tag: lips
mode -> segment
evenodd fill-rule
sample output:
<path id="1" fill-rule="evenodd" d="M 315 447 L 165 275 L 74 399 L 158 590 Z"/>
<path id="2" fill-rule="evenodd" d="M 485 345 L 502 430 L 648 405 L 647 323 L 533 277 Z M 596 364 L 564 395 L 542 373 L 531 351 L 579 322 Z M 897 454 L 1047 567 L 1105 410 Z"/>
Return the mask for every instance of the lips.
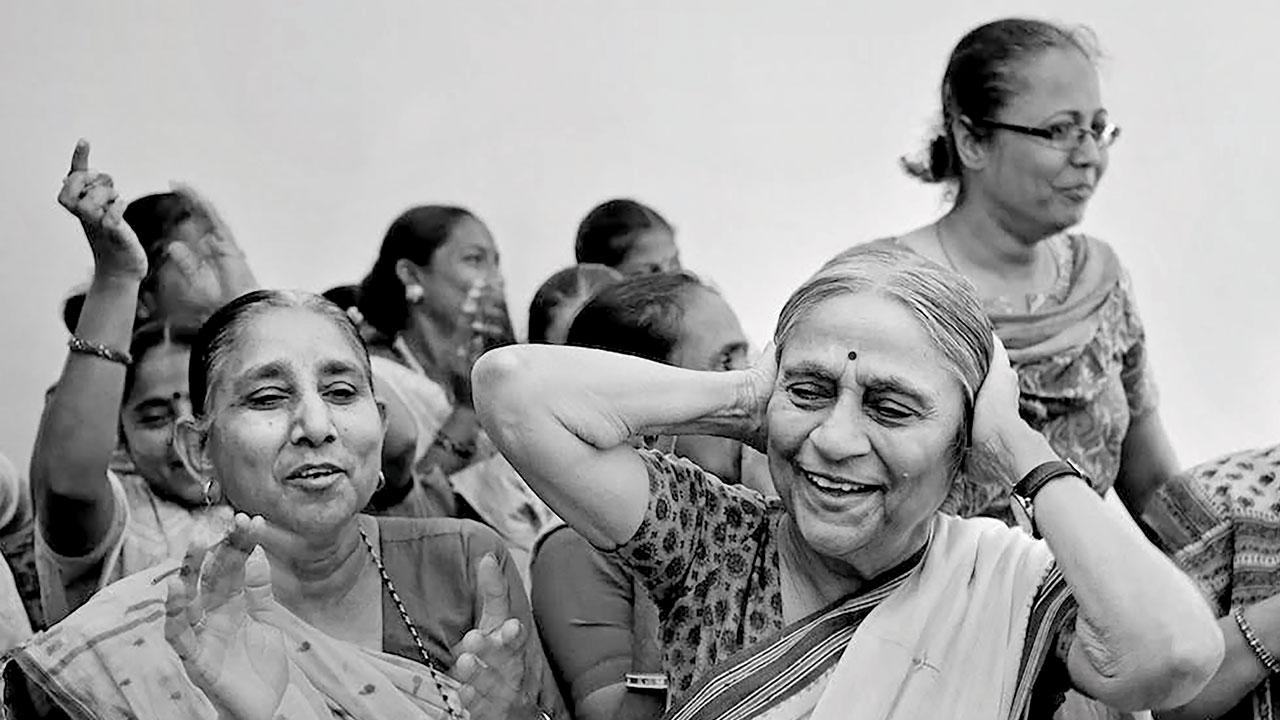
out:
<path id="1" fill-rule="evenodd" d="M 865 496 L 881 491 L 883 487 L 878 485 L 862 483 L 851 479 L 806 471 L 802 471 L 805 478 L 809 484 L 825 495 L 840 497 Z"/>
<path id="2" fill-rule="evenodd" d="M 297 467 L 284 478 L 287 484 L 309 490 L 322 490 L 331 486 L 339 480 L 345 473 L 343 469 L 331 463 L 309 463 Z"/>
<path id="3" fill-rule="evenodd" d="M 1090 198 L 1094 190 L 1092 185 L 1085 184 L 1064 188 L 1060 191 L 1066 198 L 1076 201 L 1083 201 Z"/>

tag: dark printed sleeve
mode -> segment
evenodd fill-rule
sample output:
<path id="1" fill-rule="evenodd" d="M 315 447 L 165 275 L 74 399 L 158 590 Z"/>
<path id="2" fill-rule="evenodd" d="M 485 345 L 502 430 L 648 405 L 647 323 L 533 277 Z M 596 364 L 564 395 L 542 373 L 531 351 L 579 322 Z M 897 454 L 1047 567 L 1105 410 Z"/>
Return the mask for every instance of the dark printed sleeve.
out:
<path id="1" fill-rule="evenodd" d="M 670 607 L 682 590 L 693 568 L 735 553 L 720 552 L 725 548 L 735 548 L 750 544 L 757 530 L 766 519 L 766 502 L 759 493 L 741 486 L 730 486 L 686 460 L 649 451 L 639 451 L 650 478 L 650 494 L 645 517 L 633 538 L 612 552 L 639 575 L 660 608 Z"/>
<path id="2" fill-rule="evenodd" d="M 1072 688 L 1067 666 L 1067 657 L 1074 635 L 1074 628 L 1078 607 L 1071 589 L 1055 562 L 1045 577 L 1033 602 L 1022 653 L 1020 677 L 1031 679 L 1030 713 L 1026 717 L 1052 717 L 1065 698 L 1066 692 Z"/>

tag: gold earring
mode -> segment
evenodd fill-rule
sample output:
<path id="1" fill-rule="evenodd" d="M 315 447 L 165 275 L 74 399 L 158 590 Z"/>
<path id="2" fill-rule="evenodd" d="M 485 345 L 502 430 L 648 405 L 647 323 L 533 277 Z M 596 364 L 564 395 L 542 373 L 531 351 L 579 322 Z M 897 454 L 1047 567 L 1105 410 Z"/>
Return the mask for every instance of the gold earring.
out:
<path id="1" fill-rule="evenodd" d="M 406 301 L 410 304 L 419 304 L 423 299 L 425 292 L 421 285 L 414 283 L 406 286 L 405 289 L 405 295 Z"/>
<path id="2" fill-rule="evenodd" d="M 378 474 L 378 481 L 374 492 L 380 492 L 385 488 L 386 484 L 386 480 L 384 472 L 380 471 Z"/>
<path id="3" fill-rule="evenodd" d="M 205 507 L 208 508 L 214 504 L 214 499 L 212 493 L 213 480 L 206 480 L 202 488 L 202 496 Z"/>

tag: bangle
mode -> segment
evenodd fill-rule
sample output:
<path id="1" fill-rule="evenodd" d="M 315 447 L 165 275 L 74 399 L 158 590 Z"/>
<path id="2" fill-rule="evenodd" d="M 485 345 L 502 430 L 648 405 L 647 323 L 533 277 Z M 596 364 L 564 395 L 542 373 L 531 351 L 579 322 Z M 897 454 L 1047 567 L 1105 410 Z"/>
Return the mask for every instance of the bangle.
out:
<path id="1" fill-rule="evenodd" d="M 1232 610 L 1232 615 L 1241 633 L 1259 661 L 1271 674 L 1280 673 L 1280 662 L 1265 646 L 1245 618 L 1242 609 L 1238 607 Z"/>
<path id="2" fill-rule="evenodd" d="M 474 446 L 466 446 L 451 439 L 442 432 L 437 432 L 432 442 L 450 454 L 463 461 L 468 461 L 475 455 L 476 449 Z"/>
<path id="3" fill-rule="evenodd" d="M 89 342 L 73 334 L 68 340 L 67 345 L 71 352 L 94 356 L 112 362 L 128 366 L 134 361 L 128 352 L 118 350 L 99 344 Z"/>

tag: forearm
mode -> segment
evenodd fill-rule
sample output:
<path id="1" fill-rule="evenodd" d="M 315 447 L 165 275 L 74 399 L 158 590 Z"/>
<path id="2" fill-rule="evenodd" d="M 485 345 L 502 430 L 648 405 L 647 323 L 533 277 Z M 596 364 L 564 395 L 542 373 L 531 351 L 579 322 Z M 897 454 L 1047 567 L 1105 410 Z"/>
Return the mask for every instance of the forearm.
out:
<path id="1" fill-rule="evenodd" d="M 1192 701 L 1176 709 L 1158 713 L 1157 717 L 1163 720 L 1196 720 L 1219 717 L 1237 705 L 1270 675 L 1246 641 L 1233 617 L 1229 614 L 1218 621 L 1225 643 L 1225 655 L 1222 664 L 1209 683 Z M 1274 654 L 1280 647 L 1280 594 L 1262 601 L 1245 609 L 1244 616 L 1265 647 Z"/>
<path id="2" fill-rule="evenodd" d="M 1157 412 L 1152 411 L 1134 421 L 1126 434 L 1122 447 L 1120 466 L 1115 487 L 1117 493 L 1134 517 L 1140 517 L 1151 498 L 1160 487 L 1180 471 L 1180 465 Z"/>
<path id="3" fill-rule="evenodd" d="M 69 352 L 56 389 L 51 395 L 42 417 L 33 454 L 31 481 L 37 510 L 41 513 L 51 495 L 84 502 L 109 499 L 110 491 L 105 480 L 106 469 L 117 442 L 120 407 L 126 370 L 124 365 L 88 354 Z M 137 303 L 138 280 L 96 277 L 89 289 L 76 331 L 82 340 L 118 351 L 128 351 Z"/>
<path id="4" fill-rule="evenodd" d="M 1184 703 L 1200 691 L 1221 661 L 1222 637 L 1207 606 L 1188 578 L 1146 540 L 1118 503 L 1104 501 L 1085 483 L 1073 478 L 1064 478 L 1049 482 L 1034 498 L 1036 524 L 1048 544 L 1079 605 L 1080 615 L 1069 664 L 1073 679 L 1091 694 L 1122 709 L 1138 710 Z M 1031 433 L 1018 437 L 1007 449 L 1008 469 L 1019 478 L 1040 463 L 1057 457 L 1039 434 Z"/>

